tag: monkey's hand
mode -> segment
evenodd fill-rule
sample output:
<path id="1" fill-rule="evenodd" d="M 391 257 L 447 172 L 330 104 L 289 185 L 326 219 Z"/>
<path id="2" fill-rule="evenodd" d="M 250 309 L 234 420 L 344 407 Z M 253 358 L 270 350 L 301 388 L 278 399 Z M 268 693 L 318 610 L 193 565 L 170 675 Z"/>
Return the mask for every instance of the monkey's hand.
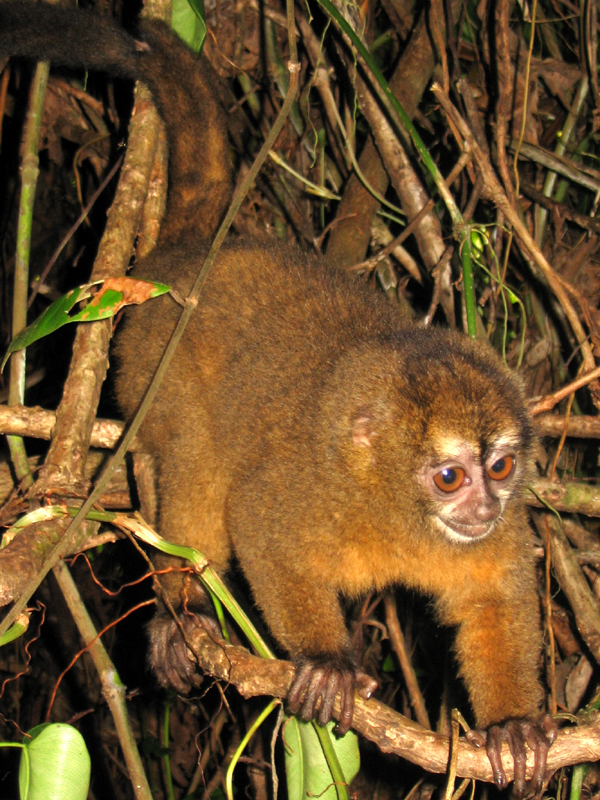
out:
<path id="1" fill-rule="evenodd" d="M 540 794 L 543 786 L 548 751 L 558 732 L 556 725 L 551 716 L 547 714 L 537 721 L 526 719 L 509 719 L 501 725 L 494 725 L 486 730 L 472 730 L 466 733 L 467 740 L 477 747 L 485 746 L 492 768 L 496 785 L 500 789 L 504 789 L 508 783 L 501 759 L 502 744 L 506 742 L 509 746 L 514 760 L 514 795 L 518 798 L 523 798 L 526 788 L 526 763 L 527 757 L 525 747 L 526 743 L 534 754 L 534 767 L 531 783 L 527 786 L 536 797 Z"/>
<path id="2" fill-rule="evenodd" d="M 377 682 L 363 671 L 355 667 L 351 657 L 344 655 L 334 656 L 300 657 L 295 660 L 296 673 L 288 694 L 287 703 L 291 713 L 298 714 L 305 723 L 315 718 L 319 725 L 324 725 L 331 721 L 335 699 L 339 692 L 341 710 L 339 722 L 336 727 L 336 734 L 343 735 L 351 728 L 354 709 L 354 692 L 358 691 L 361 697 L 368 699 L 378 686 Z"/>
<path id="3" fill-rule="evenodd" d="M 208 614 L 178 614 L 179 625 L 166 610 L 159 610 L 148 626 L 150 645 L 148 661 L 160 684 L 166 688 L 173 687 L 176 691 L 186 694 L 194 688 L 198 688 L 202 682 L 202 676 L 189 656 L 190 649 L 185 641 L 193 631 L 199 627 L 206 629 L 214 638 L 221 639 L 222 635 L 216 619 Z"/>

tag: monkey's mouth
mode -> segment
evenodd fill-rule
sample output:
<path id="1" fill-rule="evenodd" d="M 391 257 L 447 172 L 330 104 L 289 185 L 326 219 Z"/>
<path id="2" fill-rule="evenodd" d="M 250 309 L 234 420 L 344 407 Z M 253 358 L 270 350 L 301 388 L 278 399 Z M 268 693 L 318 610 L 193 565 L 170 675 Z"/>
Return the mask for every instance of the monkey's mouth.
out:
<path id="1" fill-rule="evenodd" d="M 476 524 L 466 524 L 450 519 L 440 520 L 444 526 L 446 535 L 454 541 L 468 542 L 472 542 L 480 540 L 486 537 L 492 530 L 495 524 L 495 520 L 488 522 Z"/>

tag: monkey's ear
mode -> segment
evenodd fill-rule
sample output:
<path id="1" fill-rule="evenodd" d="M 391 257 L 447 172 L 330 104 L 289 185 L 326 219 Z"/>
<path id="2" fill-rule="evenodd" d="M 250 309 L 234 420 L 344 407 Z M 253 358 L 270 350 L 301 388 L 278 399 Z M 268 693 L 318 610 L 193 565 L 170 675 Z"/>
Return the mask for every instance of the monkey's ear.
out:
<path id="1" fill-rule="evenodd" d="M 371 448 L 373 444 L 373 438 L 378 435 L 377 426 L 377 416 L 373 408 L 366 406 L 356 410 L 353 416 L 351 431 L 353 444 L 359 447 Z"/>

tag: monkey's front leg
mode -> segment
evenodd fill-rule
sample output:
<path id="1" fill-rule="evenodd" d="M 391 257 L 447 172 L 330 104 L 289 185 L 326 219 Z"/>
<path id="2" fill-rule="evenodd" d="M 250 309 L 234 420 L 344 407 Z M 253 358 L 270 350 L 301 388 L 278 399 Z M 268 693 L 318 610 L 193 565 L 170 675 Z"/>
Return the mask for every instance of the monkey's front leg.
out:
<path id="1" fill-rule="evenodd" d="M 548 751 L 558 732 L 551 716 L 540 713 L 544 694 L 538 678 L 541 644 L 538 603 L 535 592 L 529 590 L 529 584 L 519 581 L 519 586 L 510 587 L 511 576 L 506 577 L 502 595 L 472 598 L 469 602 L 451 603 L 441 608 L 443 616 L 454 624 L 458 623 L 457 650 L 462 675 L 467 685 L 479 730 L 471 731 L 466 738 L 476 746 L 485 746 L 493 769 L 495 783 L 502 790 L 508 783 L 502 762 L 501 752 L 504 741 L 508 744 L 514 761 L 514 794 L 522 798 L 526 788 L 526 744 L 534 753 L 534 766 L 531 787 L 537 795 L 542 788 Z"/>
<path id="2" fill-rule="evenodd" d="M 377 682 L 356 666 L 338 596 L 337 589 L 317 574 L 320 567 L 317 558 L 310 559 L 308 555 L 298 556 L 273 547 L 269 552 L 261 549 L 258 559 L 247 538 L 236 541 L 236 551 L 271 631 L 292 656 L 296 667 L 296 673 L 288 694 L 287 702 L 289 710 L 305 721 L 315 719 L 322 726 L 331 720 L 335 699 L 339 695 L 341 709 L 337 732 L 344 735 L 351 727 L 354 708 L 354 691 L 367 699 L 377 687 Z"/>

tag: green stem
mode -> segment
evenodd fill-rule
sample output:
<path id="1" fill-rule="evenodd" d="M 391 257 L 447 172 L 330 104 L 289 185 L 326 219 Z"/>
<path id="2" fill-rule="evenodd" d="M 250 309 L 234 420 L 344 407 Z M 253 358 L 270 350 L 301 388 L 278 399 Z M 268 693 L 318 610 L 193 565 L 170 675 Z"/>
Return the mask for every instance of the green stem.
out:
<path id="1" fill-rule="evenodd" d="M 327 728 L 318 724 L 313 722 L 313 727 L 319 739 L 326 760 L 334 782 L 338 798 L 338 800 L 348 800 L 348 785 L 346 780 L 331 739 L 331 734 Z"/>
<path id="2" fill-rule="evenodd" d="M 170 762 L 169 744 L 170 732 L 170 715 L 171 705 L 169 701 L 165 705 L 163 723 L 163 738 L 162 745 L 164 753 L 162 757 L 165 776 L 165 781 L 169 800 L 175 800 L 174 790 Z"/>
<path id="3" fill-rule="evenodd" d="M 279 699 L 273 699 L 258 717 L 247 732 L 233 756 L 226 773 L 226 790 L 227 800 L 234 800 L 232 782 L 234 769 L 247 745 L 251 738 L 266 718 L 281 702 Z"/>
<path id="4" fill-rule="evenodd" d="M 29 108 L 24 135 L 21 192 L 18 219 L 13 302 L 12 339 L 27 326 L 27 300 L 29 281 L 29 263 L 33 210 L 36 187 L 39 171 L 38 149 L 44 101 L 49 72 L 49 63 L 44 62 L 37 65 L 31 87 Z M 25 388 L 26 350 L 19 350 L 12 355 L 10 366 L 9 405 L 24 405 Z M 8 435 L 7 440 L 12 460 L 18 480 L 28 489 L 33 483 L 33 478 L 30 472 L 23 437 Z"/>
<path id="5" fill-rule="evenodd" d="M 472 252 L 470 236 L 467 234 L 462 242 L 461 257 L 463 280 L 464 299 L 465 305 L 467 324 L 467 334 L 475 339 L 477 335 L 477 316 L 472 265 Z"/>

